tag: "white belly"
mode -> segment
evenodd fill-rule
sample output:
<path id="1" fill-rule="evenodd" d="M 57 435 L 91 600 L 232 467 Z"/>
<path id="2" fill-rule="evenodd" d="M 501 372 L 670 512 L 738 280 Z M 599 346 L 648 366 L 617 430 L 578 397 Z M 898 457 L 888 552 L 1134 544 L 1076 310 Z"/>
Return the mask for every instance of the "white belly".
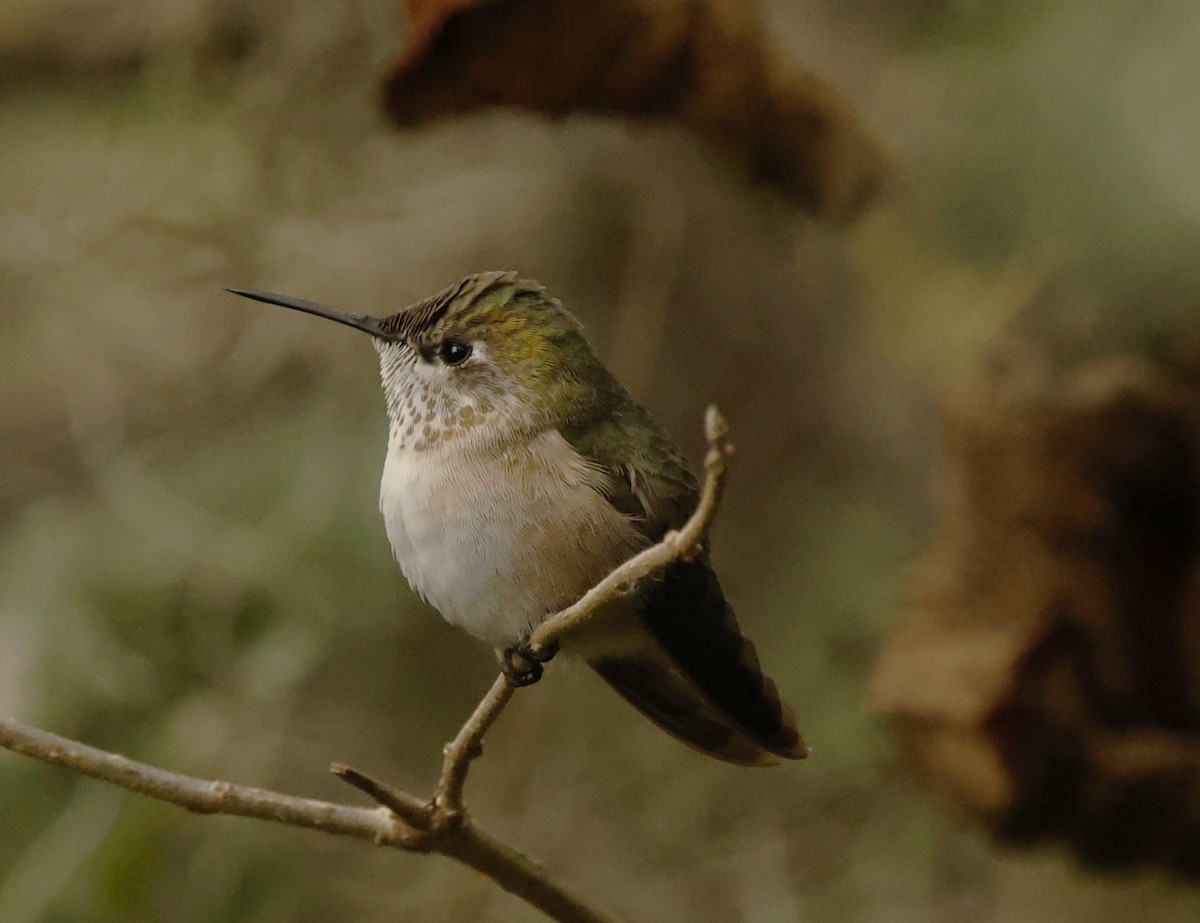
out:
<path id="1" fill-rule="evenodd" d="M 507 647 L 523 637 L 545 616 L 571 603 L 604 575 L 645 543 L 639 533 L 598 491 L 605 476 L 587 464 L 556 431 L 546 431 L 526 444 L 501 453 L 482 451 L 461 439 L 420 451 L 390 446 L 384 468 L 380 501 L 388 538 L 407 580 L 448 620 L 495 647 Z"/>

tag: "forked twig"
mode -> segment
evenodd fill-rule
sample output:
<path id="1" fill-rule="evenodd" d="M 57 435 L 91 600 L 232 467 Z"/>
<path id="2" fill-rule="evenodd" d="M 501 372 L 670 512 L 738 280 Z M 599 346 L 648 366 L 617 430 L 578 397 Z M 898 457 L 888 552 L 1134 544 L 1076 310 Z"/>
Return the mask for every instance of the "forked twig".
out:
<path id="1" fill-rule="evenodd" d="M 362 839 L 403 850 L 441 853 L 472 867 L 560 923 L 605 923 L 606 919 L 553 881 L 543 867 L 475 827 L 465 809 L 463 792 L 470 765 L 482 752 L 482 739 L 512 697 L 514 689 L 501 674 L 451 743 L 445 745 L 442 771 L 433 797 L 427 802 L 339 763 L 330 768 L 335 774 L 373 799 L 380 807 L 370 809 L 283 794 L 227 782 L 199 779 L 127 759 L 10 719 L 0 721 L 0 747 L 200 813 L 245 816 Z M 612 599 L 672 562 L 697 554 L 714 518 L 722 495 L 727 460 L 732 452 L 725 421 L 714 405 L 709 407 L 704 421 L 707 441 L 706 476 L 697 508 L 684 526 L 619 566 L 572 605 L 542 622 L 531 638 L 533 650 L 550 646 L 561 634 L 589 618 Z"/>

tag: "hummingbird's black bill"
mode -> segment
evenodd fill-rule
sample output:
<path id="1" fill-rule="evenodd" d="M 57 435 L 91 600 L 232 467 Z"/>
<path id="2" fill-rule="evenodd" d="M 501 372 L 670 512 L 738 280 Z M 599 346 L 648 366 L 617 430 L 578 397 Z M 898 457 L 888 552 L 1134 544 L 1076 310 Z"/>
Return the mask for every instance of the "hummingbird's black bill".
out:
<path id="1" fill-rule="evenodd" d="M 254 300 L 307 313 L 343 324 L 368 333 L 380 339 L 391 340 L 397 339 L 396 335 L 384 328 L 382 318 L 345 311 L 306 300 L 264 291 L 227 288 L 228 292 Z"/>

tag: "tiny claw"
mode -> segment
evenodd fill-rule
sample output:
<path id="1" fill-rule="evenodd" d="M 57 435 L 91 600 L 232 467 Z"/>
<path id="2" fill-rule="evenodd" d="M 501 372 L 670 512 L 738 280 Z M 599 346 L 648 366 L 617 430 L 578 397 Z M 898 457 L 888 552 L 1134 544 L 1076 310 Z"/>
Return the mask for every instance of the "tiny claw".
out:
<path id="1" fill-rule="evenodd" d="M 500 658 L 501 668 L 509 684 L 515 687 L 527 686 L 537 682 L 543 675 L 543 665 L 553 659 L 559 651 L 559 644 L 555 639 L 543 644 L 535 643 L 526 638 L 510 648 L 503 650 Z"/>
<path id="2" fill-rule="evenodd" d="M 544 673 L 541 664 L 534 663 L 530 664 L 523 670 L 506 663 L 503 670 L 506 679 L 510 686 L 520 688 L 532 685 L 539 681 Z"/>
<path id="3" fill-rule="evenodd" d="M 501 669 L 509 685 L 518 688 L 531 685 L 540 680 L 543 674 L 543 664 L 527 656 L 519 648 L 511 648 L 504 651 L 501 660 Z"/>

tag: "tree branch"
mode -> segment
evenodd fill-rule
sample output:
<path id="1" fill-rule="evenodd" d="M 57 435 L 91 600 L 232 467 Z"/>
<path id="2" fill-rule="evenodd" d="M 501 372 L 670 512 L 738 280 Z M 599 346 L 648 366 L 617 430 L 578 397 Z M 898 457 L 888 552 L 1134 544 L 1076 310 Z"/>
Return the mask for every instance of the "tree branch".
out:
<path id="1" fill-rule="evenodd" d="M 11 719 L 0 720 L 0 747 L 161 800 L 204 814 L 227 814 L 262 819 L 374 841 L 382 845 L 400 845 L 403 827 L 390 811 L 349 806 L 286 795 L 267 790 L 178 774 L 74 741 Z"/>
<path id="2" fill-rule="evenodd" d="M 609 923 L 609 919 L 592 910 L 551 880 L 546 870 L 522 854 L 475 828 L 462 814 L 454 825 L 439 828 L 429 825 L 430 807 L 412 796 L 389 788 L 382 798 L 375 793 L 379 783 L 367 782 L 370 794 L 385 805 L 371 809 L 293 796 L 223 781 L 207 780 L 172 772 L 73 741 L 11 719 L 0 720 L 0 747 L 81 773 L 199 813 L 244 816 L 363 839 L 379 845 L 424 852 L 435 851 L 452 857 L 496 881 L 499 885 L 562 923 Z M 346 778 L 346 767 L 338 767 L 341 777 Z"/>
<path id="3" fill-rule="evenodd" d="M 501 674 L 454 739 L 445 746 L 443 768 L 433 797 L 428 803 L 339 763 L 330 767 L 335 774 L 373 799 L 380 806 L 372 809 L 286 795 L 272 791 L 182 775 L 91 747 L 11 719 L 0 721 L 0 747 L 200 813 L 244 816 L 353 837 L 404 850 L 442 853 L 478 871 L 560 923 L 603 923 L 607 920 L 554 882 L 540 865 L 477 828 L 467 815 L 462 794 L 470 765 L 482 752 L 482 739 L 516 691 Z M 593 616 L 603 605 L 674 561 L 698 554 L 717 511 L 722 492 L 727 459 L 732 453 L 725 420 L 714 405 L 709 407 L 704 422 L 709 447 L 705 462 L 706 476 L 698 506 L 684 526 L 619 566 L 572 605 L 542 622 L 530 639 L 533 652 L 548 649 L 560 635 Z"/>
<path id="4" fill-rule="evenodd" d="M 451 817 L 464 813 L 463 790 L 468 770 L 472 761 L 482 754 L 482 738 L 511 698 L 515 689 L 502 674 L 497 677 L 490 690 L 453 740 L 444 747 L 444 762 L 441 776 L 432 802 L 439 811 Z"/>

